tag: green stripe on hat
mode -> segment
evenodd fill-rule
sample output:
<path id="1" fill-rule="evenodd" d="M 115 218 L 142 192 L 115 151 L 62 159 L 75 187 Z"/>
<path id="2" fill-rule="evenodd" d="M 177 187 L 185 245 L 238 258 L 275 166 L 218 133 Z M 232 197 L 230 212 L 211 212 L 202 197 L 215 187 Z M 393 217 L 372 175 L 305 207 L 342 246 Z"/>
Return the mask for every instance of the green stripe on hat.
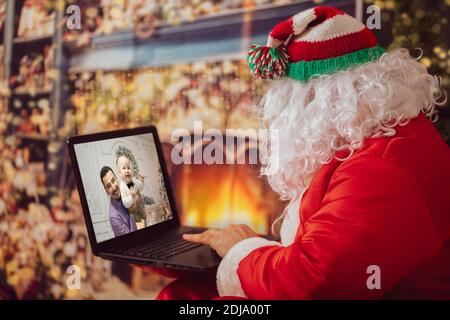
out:
<path id="1" fill-rule="evenodd" d="M 347 69 L 354 65 L 359 65 L 376 60 L 385 52 L 385 49 L 379 46 L 372 47 L 360 50 L 344 55 L 327 59 L 307 61 L 301 61 L 289 64 L 286 76 L 293 79 L 301 81 L 306 81 L 315 76 L 334 73 L 338 71 Z"/>

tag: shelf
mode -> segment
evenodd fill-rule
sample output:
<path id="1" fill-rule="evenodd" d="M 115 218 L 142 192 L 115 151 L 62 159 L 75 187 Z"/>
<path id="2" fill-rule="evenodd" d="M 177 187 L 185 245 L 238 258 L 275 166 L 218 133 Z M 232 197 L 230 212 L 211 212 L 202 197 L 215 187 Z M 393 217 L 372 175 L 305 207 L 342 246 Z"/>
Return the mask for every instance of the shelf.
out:
<path id="1" fill-rule="evenodd" d="M 76 41 L 64 42 L 64 48 L 69 57 L 69 72 L 77 72 L 87 70 L 123 70 L 147 67 L 162 66 L 197 61 L 207 61 L 213 59 L 227 58 L 244 59 L 251 43 L 266 43 L 269 32 L 276 24 L 315 4 L 311 1 L 301 1 L 292 4 L 273 6 L 266 6 L 262 8 L 237 10 L 229 13 L 203 17 L 191 22 L 186 22 L 176 26 L 165 24 L 160 25 L 152 38 L 144 39 L 135 36 L 132 30 L 125 30 L 106 35 L 93 36 L 89 45 L 82 48 L 76 47 Z M 355 9 L 354 0 L 330 0 L 326 4 L 338 7 L 352 14 Z"/>
<path id="2" fill-rule="evenodd" d="M 52 35 L 48 35 L 46 36 L 38 36 L 22 37 L 18 37 L 14 38 L 13 43 L 18 45 L 23 44 L 31 44 L 41 42 L 51 42 L 52 38 Z"/>
<path id="3" fill-rule="evenodd" d="M 19 138 L 28 140 L 32 140 L 42 142 L 48 142 L 49 140 L 50 139 L 46 136 L 45 136 L 38 134 L 33 134 L 19 133 L 14 134 Z"/>
<path id="4" fill-rule="evenodd" d="M 17 96 L 25 96 L 34 97 L 39 96 L 50 95 L 51 94 L 51 90 L 49 89 L 39 89 L 35 90 L 14 90 L 10 93 L 12 97 Z"/>

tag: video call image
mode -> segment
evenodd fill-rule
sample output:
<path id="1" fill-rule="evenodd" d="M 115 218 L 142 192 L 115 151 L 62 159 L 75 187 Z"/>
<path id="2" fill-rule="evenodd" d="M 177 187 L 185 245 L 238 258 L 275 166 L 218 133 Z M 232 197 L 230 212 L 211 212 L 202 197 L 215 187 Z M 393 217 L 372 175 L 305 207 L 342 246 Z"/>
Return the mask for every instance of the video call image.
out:
<path id="1" fill-rule="evenodd" d="M 76 144 L 74 148 L 89 209 L 97 242 L 101 242 L 171 219 L 173 215 L 169 203 L 166 189 L 152 133 L 140 135 Z"/>

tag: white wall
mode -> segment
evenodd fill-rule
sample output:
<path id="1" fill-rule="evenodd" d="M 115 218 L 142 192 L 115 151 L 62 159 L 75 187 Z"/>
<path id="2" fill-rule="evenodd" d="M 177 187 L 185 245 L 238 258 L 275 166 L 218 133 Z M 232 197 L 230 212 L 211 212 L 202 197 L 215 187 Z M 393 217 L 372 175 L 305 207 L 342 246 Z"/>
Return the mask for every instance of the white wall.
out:
<path id="1" fill-rule="evenodd" d="M 103 166 L 110 166 L 118 177 L 118 171 L 115 162 L 115 151 L 119 145 L 123 145 L 130 149 L 138 163 L 140 172 L 144 177 L 144 187 L 141 195 L 152 196 L 156 203 L 160 203 L 158 172 L 159 164 L 152 134 L 145 134 L 131 137 L 105 140 L 101 141 L 78 144 L 74 146 L 82 180 L 97 240 L 99 242 L 113 238 L 114 236 L 109 220 L 109 214 L 108 209 L 110 200 L 104 189 L 100 176 L 100 171 Z"/>

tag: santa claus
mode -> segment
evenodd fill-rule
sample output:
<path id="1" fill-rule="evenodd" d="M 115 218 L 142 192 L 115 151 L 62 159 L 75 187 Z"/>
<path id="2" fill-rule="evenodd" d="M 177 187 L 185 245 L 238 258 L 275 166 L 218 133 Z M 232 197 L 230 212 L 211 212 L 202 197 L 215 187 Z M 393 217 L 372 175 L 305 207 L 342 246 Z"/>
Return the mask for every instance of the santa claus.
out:
<path id="1" fill-rule="evenodd" d="M 446 101 L 446 96 L 440 89 L 439 78 L 433 76 L 403 48 L 386 53 L 371 31 L 356 19 L 333 7 L 320 6 L 304 11 L 277 25 L 270 33 L 267 46 L 253 46 L 250 50 L 248 60 L 252 74 L 259 78 L 269 78 L 275 81 L 260 104 L 260 113 L 264 126 L 277 131 L 281 144 L 280 152 L 269 143 L 267 164 L 263 169 L 272 188 L 290 203 L 281 217 L 281 241 L 268 241 L 244 225 L 232 225 L 222 230 L 212 229 L 198 235 L 184 235 L 185 239 L 210 245 L 223 259 L 217 271 L 202 275 L 180 278 L 160 292 L 159 299 L 192 298 L 211 298 L 227 296 L 257 299 L 336 299 L 419 298 L 450 298 L 450 150 L 431 123 L 436 115 L 435 106 Z"/>

